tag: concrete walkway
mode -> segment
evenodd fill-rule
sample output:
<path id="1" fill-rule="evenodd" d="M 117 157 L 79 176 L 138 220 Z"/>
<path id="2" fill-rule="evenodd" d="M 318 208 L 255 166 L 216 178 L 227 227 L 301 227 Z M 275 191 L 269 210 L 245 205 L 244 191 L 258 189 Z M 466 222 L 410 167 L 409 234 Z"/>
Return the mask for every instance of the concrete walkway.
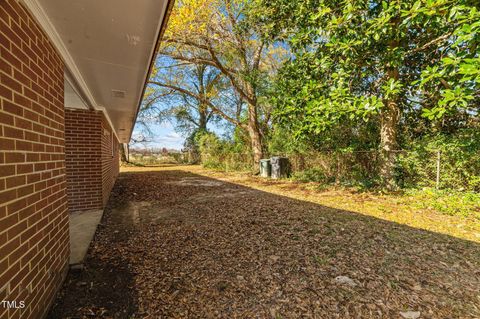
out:
<path id="1" fill-rule="evenodd" d="M 70 214 L 69 219 L 70 243 L 70 265 L 82 264 L 86 255 L 91 242 L 93 240 L 96 229 L 101 220 L 103 214 L 103 210 L 89 210 L 91 211 L 75 212 Z"/>

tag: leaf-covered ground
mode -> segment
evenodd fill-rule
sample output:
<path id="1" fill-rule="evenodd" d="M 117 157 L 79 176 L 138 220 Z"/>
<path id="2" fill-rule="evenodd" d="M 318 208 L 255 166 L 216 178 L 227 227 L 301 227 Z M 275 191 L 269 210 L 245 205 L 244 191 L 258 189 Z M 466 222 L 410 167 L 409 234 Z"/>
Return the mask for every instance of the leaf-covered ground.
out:
<path id="1" fill-rule="evenodd" d="M 84 271 L 70 273 L 63 289 L 50 314 L 50 318 L 84 317 L 119 318 L 480 318 L 480 246 L 477 225 L 460 218 L 435 214 L 431 211 L 419 211 L 381 196 L 314 192 L 292 183 L 265 181 L 250 176 L 207 171 L 194 166 L 154 168 L 130 168 L 119 176 L 101 224 L 87 256 Z"/>

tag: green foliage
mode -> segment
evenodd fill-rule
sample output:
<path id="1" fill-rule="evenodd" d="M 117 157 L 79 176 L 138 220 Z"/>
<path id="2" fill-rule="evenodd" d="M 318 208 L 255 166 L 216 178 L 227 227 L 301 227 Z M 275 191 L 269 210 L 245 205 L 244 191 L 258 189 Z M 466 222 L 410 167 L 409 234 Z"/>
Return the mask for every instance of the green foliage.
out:
<path id="1" fill-rule="evenodd" d="M 208 125 L 218 123 L 221 118 L 217 116 L 211 106 L 219 103 L 219 95 L 228 90 L 218 71 L 210 66 L 183 64 L 167 56 L 159 56 L 154 66 L 147 88 L 139 115 L 139 120 L 146 124 L 150 122 L 166 122 L 173 121 L 175 125 L 175 130 L 185 136 L 194 136 L 197 131 L 206 131 Z"/>
<path id="2" fill-rule="evenodd" d="M 169 26 L 165 33 L 157 62 L 163 59 L 167 64 L 163 71 L 160 81 L 151 81 L 150 83 L 186 96 L 186 100 L 196 100 L 203 111 L 210 110 L 216 117 L 233 125 L 247 137 L 257 165 L 263 151 L 262 136 L 267 134 L 271 117 L 271 105 L 265 98 L 265 94 L 270 88 L 268 79 L 274 75 L 285 58 L 286 51 L 281 47 L 271 46 L 251 28 L 244 24 L 246 16 L 245 7 L 251 0 L 183 0 L 177 1 L 169 19 Z M 203 77 L 198 81 L 191 81 L 184 75 L 190 68 L 203 68 L 216 75 L 209 81 Z M 192 122 L 201 122 L 194 119 L 185 111 L 176 116 L 190 127 Z M 173 77 L 169 74 L 168 70 L 173 70 Z"/>
<path id="3" fill-rule="evenodd" d="M 275 125 L 270 133 L 269 139 L 267 141 L 268 153 L 273 154 L 296 153 L 303 153 L 309 151 L 309 144 L 301 140 L 295 139 L 291 132 L 280 125 Z"/>
<path id="4" fill-rule="evenodd" d="M 438 129 L 437 123 L 447 116 L 478 117 L 479 75 L 479 41 L 480 15 L 475 4 L 471 1 L 427 0 L 373 1 L 335 0 L 255 0 L 250 10 L 250 18 L 264 37 L 273 41 L 283 42 L 290 47 L 294 56 L 280 71 L 276 81 L 276 92 L 272 97 L 277 121 L 294 134 L 295 138 L 317 141 L 331 135 L 331 131 L 346 127 L 356 131 L 371 120 L 379 126 L 378 115 L 383 109 L 386 100 L 395 100 L 401 114 L 401 121 L 412 123 L 421 115 L 432 124 L 421 128 L 428 130 Z M 364 149 L 370 149 L 370 145 L 364 145 Z"/>
<path id="5" fill-rule="evenodd" d="M 189 53 L 182 59 L 195 57 L 209 45 L 220 57 L 220 61 L 228 68 L 233 80 L 221 70 L 225 86 L 235 83 L 242 88 L 233 90 L 241 95 L 253 91 L 251 98 L 240 97 L 237 107 L 222 107 L 223 100 L 218 101 L 218 111 L 229 110 L 225 114 L 235 128 L 229 138 L 224 139 L 207 132 L 191 138 L 197 146 L 204 165 L 220 169 L 249 169 L 251 161 L 243 157 L 252 152 L 250 111 L 255 109 L 260 133 L 267 155 L 288 154 L 292 161 L 300 163 L 295 169 L 294 179 L 354 186 L 365 188 L 378 186 L 385 175 L 382 164 L 391 158 L 379 156 L 391 153 L 395 167 L 394 178 L 405 188 L 436 187 L 437 151 L 441 151 L 440 187 L 480 191 L 480 179 L 478 119 L 480 88 L 480 21 L 479 4 L 471 0 L 341 0 L 255 0 L 240 3 L 238 20 L 230 27 L 229 20 L 222 20 L 212 26 L 213 34 L 221 34 L 231 29 L 238 37 L 245 31 L 253 42 L 245 45 L 246 49 L 237 48 L 237 41 L 218 41 L 225 37 L 213 36 L 203 44 L 211 29 L 204 27 L 212 21 L 201 21 L 202 14 L 208 16 L 219 7 L 206 6 L 207 11 L 201 12 L 204 5 L 230 2 L 203 1 L 183 8 L 176 21 L 184 40 L 168 44 L 175 53 Z M 240 57 L 246 54 L 249 61 L 254 57 L 255 49 L 268 47 L 268 54 L 262 57 L 259 68 L 251 67 L 244 71 Z M 384 149 L 385 131 L 391 131 L 392 143 Z M 193 28 L 184 21 L 198 21 L 198 27 Z M 387 118 L 399 116 L 386 127 Z M 231 12 L 221 9 L 220 17 Z M 279 61 L 286 61 L 279 69 Z M 201 54 L 202 59 L 210 56 Z"/>
<path id="6" fill-rule="evenodd" d="M 198 143 L 199 150 L 202 158 L 202 163 L 205 167 L 219 169 L 223 167 L 223 163 L 222 159 L 226 148 L 227 148 L 226 143 L 218 138 L 215 134 L 206 132 L 202 134 L 198 134 L 196 138 Z"/>
<path id="7" fill-rule="evenodd" d="M 185 140 L 184 144 L 184 148 L 189 154 L 189 162 L 192 164 L 198 164 L 200 161 L 200 157 L 199 140 L 201 136 L 209 132 L 205 129 L 196 129 L 190 134 L 189 134 Z"/>
<path id="8" fill-rule="evenodd" d="M 286 154 L 292 164 L 293 174 L 293 180 L 305 182 L 314 182 L 321 183 L 325 185 L 331 184 L 332 185 L 352 187 L 359 189 L 364 189 L 378 186 L 379 182 L 377 169 L 378 151 L 366 152 L 353 152 L 348 149 L 343 151 L 315 152 L 290 154 Z"/>
<path id="9" fill-rule="evenodd" d="M 228 171 L 250 171 L 253 167 L 253 163 L 251 153 L 247 152 L 241 153 L 236 152 L 244 146 L 244 145 L 233 142 L 227 140 L 223 140 L 213 133 L 204 133 L 199 135 L 198 136 L 198 144 L 201 157 L 201 162 L 204 167 Z"/>
<path id="10" fill-rule="evenodd" d="M 430 209 L 443 214 L 461 216 L 480 220 L 480 194 L 472 192 L 445 190 L 437 190 L 433 188 L 425 188 L 420 190 L 416 189 L 410 189 L 405 192 L 410 205 L 423 209 Z"/>
<path id="11" fill-rule="evenodd" d="M 446 114 L 453 113 L 459 109 L 477 113 L 478 115 L 478 104 L 474 101 L 478 94 L 480 86 L 480 58 L 478 50 L 478 45 L 480 41 L 480 15 L 477 8 L 463 5 L 452 6 L 449 15 L 451 21 L 456 23 L 457 27 L 451 32 L 451 41 L 448 45 L 450 49 L 446 53 L 437 63 L 422 70 L 422 75 L 419 88 L 422 90 L 432 87 L 440 90 L 440 97 L 438 104 L 429 109 L 424 109 L 423 115 L 430 119 L 441 118 Z"/>
<path id="12" fill-rule="evenodd" d="M 292 175 L 292 179 L 296 181 L 305 182 L 306 182 L 329 183 L 328 178 L 325 174 L 323 170 L 319 168 L 312 168 L 297 172 L 296 172 Z"/>

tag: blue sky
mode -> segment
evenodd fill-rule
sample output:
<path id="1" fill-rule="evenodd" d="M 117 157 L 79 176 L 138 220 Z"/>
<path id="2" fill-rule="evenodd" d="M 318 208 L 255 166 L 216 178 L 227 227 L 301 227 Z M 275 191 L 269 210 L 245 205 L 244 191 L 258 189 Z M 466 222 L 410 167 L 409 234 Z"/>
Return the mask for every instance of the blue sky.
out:
<path id="1" fill-rule="evenodd" d="M 137 147 L 160 148 L 164 147 L 169 149 L 173 149 L 182 150 L 185 138 L 175 131 L 173 124 L 170 122 L 165 122 L 160 124 L 158 123 L 149 123 L 150 130 L 152 131 L 152 136 L 153 137 L 149 138 L 150 142 L 136 145 L 132 145 Z M 136 124 L 134 130 L 132 137 L 141 134 L 142 130 L 140 125 Z"/>
<path id="2" fill-rule="evenodd" d="M 147 116 L 143 119 L 149 121 L 147 124 L 151 133 L 147 138 L 148 142 L 132 144 L 131 146 L 139 148 L 164 148 L 181 150 L 184 146 L 185 136 L 175 130 L 176 122 L 173 116 L 161 116 L 166 119 L 161 123 L 155 122 L 154 118 L 160 118 L 147 112 Z M 170 73 L 173 69 L 165 67 L 177 64 L 176 61 L 168 57 L 158 56 L 156 61 L 158 75 L 161 83 L 162 77 L 167 79 L 171 76 L 175 77 L 176 81 L 180 81 L 179 74 L 182 75 L 181 82 L 189 90 L 194 91 L 196 82 L 189 77 L 192 74 L 188 72 L 177 72 L 172 75 Z M 153 104 L 158 110 L 167 110 L 178 105 L 185 103 L 183 99 L 171 95 L 170 98 L 164 98 L 160 99 Z M 207 126 L 208 130 L 215 133 L 219 136 L 224 136 L 227 131 L 224 120 L 216 121 L 212 120 Z M 134 128 L 132 136 L 135 139 L 144 134 L 145 127 L 137 122 Z M 151 86 L 155 90 L 159 88 L 155 86 Z"/>
<path id="3" fill-rule="evenodd" d="M 183 147 L 185 141 L 185 137 L 175 131 L 175 120 L 158 123 L 148 123 L 152 136 L 148 137 L 149 142 L 135 144 L 131 144 L 131 146 L 141 148 L 163 148 L 181 150 Z M 221 122 L 216 125 L 209 123 L 207 126 L 209 131 L 216 133 L 220 137 L 226 134 L 225 122 Z M 137 136 L 142 133 L 142 126 L 137 123 L 135 126 L 132 136 L 133 137 Z"/>

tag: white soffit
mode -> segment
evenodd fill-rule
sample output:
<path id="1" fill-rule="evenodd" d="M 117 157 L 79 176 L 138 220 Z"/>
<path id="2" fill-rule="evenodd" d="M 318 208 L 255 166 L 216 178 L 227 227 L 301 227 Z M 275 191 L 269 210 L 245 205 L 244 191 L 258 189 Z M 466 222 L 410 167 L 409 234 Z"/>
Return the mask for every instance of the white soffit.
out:
<path id="1" fill-rule="evenodd" d="M 81 94 L 79 88 L 78 90 L 78 85 L 75 85 L 71 75 L 65 71 L 64 78 L 64 107 L 66 108 L 85 109 L 89 109 L 88 104 Z"/>
<path id="2" fill-rule="evenodd" d="M 76 84 L 66 85 L 66 98 L 71 98 L 71 103 L 80 103 L 74 97 L 68 96 L 71 92 L 68 86 L 74 91 L 81 90 L 76 96 L 83 96 L 82 103 L 106 112 L 121 142 L 128 142 L 131 133 L 153 53 L 167 8 L 168 0 L 76 0 L 72 1 L 58 0 L 22 0 L 39 22 L 61 54 Z"/>
<path id="3" fill-rule="evenodd" d="M 87 109 L 89 109 L 87 105 L 73 87 L 71 83 L 65 79 L 64 84 L 64 104 L 65 108 Z"/>

